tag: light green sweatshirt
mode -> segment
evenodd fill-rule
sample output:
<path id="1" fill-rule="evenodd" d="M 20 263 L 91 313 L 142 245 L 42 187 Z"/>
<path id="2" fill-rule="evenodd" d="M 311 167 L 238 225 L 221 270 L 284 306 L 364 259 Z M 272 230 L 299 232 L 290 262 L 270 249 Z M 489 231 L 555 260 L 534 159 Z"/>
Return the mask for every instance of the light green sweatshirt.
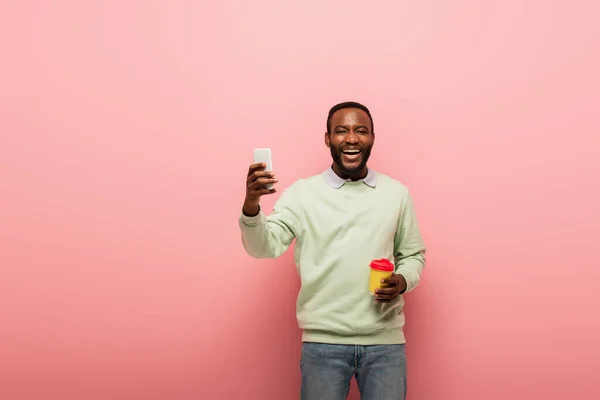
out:
<path id="1" fill-rule="evenodd" d="M 391 303 L 378 303 L 368 291 L 369 267 L 370 260 L 386 258 L 395 263 L 395 272 L 404 276 L 408 293 L 418 285 L 425 262 L 425 248 L 418 226 L 411 196 L 404 185 L 388 176 L 371 171 L 364 181 L 343 181 L 329 169 L 322 174 L 299 180 L 286 189 L 276 202 L 272 213 L 267 216 L 261 212 L 257 216 L 249 217 L 242 214 L 239 219 L 243 244 L 248 254 L 256 258 L 276 258 L 283 254 L 295 239 L 295 260 L 302 285 L 297 300 L 297 317 L 299 326 L 303 331 L 302 341 L 338 344 L 364 345 L 404 343 L 404 300 L 401 294 Z"/>

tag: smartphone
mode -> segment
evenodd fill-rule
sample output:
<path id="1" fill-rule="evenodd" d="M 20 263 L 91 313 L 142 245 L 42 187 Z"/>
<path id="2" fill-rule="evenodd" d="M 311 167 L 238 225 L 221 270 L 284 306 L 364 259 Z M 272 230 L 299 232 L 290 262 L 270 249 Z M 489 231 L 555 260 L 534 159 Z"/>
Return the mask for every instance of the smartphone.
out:
<path id="1" fill-rule="evenodd" d="M 270 148 L 255 148 L 254 151 L 254 163 L 265 163 L 266 165 L 265 171 L 273 171 L 272 166 L 272 156 Z M 271 190 L 274 186 L 273 184 L 269 184 L 264 187 Z"/>

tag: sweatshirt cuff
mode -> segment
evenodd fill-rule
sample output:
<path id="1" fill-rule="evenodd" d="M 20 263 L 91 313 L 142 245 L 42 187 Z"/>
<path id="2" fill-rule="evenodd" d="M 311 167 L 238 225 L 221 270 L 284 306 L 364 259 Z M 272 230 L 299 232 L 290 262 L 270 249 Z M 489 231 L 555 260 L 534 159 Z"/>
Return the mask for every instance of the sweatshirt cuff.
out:
<path id="1" fill-rule="evenodd" d="M 414 284 L 411 276 L 409 272 L 405 270 L 401 270 L 396 272 L 396 274 L 401 275 L 404 279 L 406 283 L 406 289 L 399 294 L 405 294 L 409 292 L 414 288 Z"/>
<path id="2" fill-rule="evenodd" d="M 260 212 L 255 216 L 247 216 L 242 213 L 241 214 L 240 219 L 243 224 L 249 227 L 254 227 L 260 224 L 261 221 L 263 217 L 262 211 L 258 211 Z"/>
<path id="3" fill-rule="evenodd" d="M 408 268 L 401 268 L 396 271 L 396 274 L 402 275 L 404 278 L 406 282 L 406 288 L 403 294 L 405 294 L 411 291 L 419 284 L 419 280 L 420 280 L 418 276 L 415 272 Z"/>

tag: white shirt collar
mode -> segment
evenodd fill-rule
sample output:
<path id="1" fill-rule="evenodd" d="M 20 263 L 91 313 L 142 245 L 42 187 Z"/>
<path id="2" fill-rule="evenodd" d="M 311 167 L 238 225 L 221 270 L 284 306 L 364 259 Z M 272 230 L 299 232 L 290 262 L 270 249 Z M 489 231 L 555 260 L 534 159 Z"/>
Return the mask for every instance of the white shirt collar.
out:
<path id="1" fill-rule="evenodd" d="M 334 188 L 339 189 L 347 182 L 351 180 L 345 180 L 336 174 L 331 167 L 322 173 L 325 180 L 328 184 Z M 376 172 L 368 168 L 367 176 L 363 179 L 360 180 L 368 186 L 374 188 L 376 185 Z"/>

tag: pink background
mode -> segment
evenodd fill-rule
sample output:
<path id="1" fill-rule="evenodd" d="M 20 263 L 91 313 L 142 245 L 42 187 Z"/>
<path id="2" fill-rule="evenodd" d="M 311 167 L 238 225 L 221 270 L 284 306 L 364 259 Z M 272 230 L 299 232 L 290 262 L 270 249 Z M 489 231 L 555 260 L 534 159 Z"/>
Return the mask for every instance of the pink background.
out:
<path id="1" fill-rule="evenodd" d="M 272 146 L 280 188 L 325 168 L 331 160 L 322 140 L 327 109 L 337 101 L 354 100 L 366 103 L 375 115 L 377 136 L 371 166 L 411 186 L 430 256 L 421 287 L 406 297 L 410 400 L 600 399 L 598 227 L 600 223 L 599 198 L 599 7 L 595 1 L 479 1 L 475 0 L 375 1 L 169 1 L 86 2 L 74 1 L 4 1 L 0 6 L 0 386 L 0 398 L 8 400 L 298 399 L 300 335 L 295 318 L 295 299 L 299 284 L 290 251 L 279 260 L 259 261 L 248 258 L 242 247 L 236 222 L 243 201 L 245 175 L 254 147 Z M 264 200 L 268 212 L 276 197 Z"/>

